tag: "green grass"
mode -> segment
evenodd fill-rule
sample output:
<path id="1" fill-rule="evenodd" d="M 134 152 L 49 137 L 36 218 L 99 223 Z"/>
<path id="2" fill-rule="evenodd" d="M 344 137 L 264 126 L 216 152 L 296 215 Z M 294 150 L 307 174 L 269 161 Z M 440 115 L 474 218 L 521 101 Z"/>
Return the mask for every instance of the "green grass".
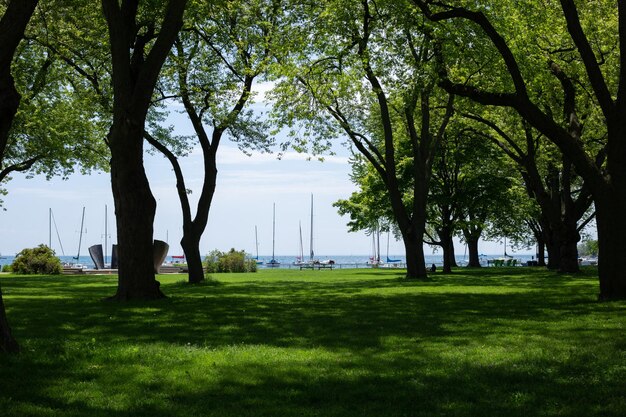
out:
<path id="1" fill-rule="evenodd" d="M 159 277 L 167 300 L 121 304 L 100 301 L 115 292 L 116 276 L 55 277 L 0 277 L 11 325 L 24 350 L 19 356 L 0 357 L 0 416 L 360 416 L 626 416 L 626 302 L 598 303 L 596 271 L 588 270 L 574 277 L 525 268 L 491 269 L 470 272 L 458 270 L 450 275 L 436 274 L 431 282 L 404 282 L 399 271 L 365 270 L 303 271 L 262 271 L 256 274 L 216 275 L 208 285 L 188 286 L 183 275 Z"/>

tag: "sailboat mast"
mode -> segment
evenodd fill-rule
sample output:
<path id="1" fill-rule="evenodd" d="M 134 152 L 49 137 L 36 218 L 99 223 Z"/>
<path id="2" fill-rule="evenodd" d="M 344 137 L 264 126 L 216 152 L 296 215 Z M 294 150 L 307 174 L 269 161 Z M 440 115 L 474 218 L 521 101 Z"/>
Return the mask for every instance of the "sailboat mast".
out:
<path id="1" fill-rule="evenodd" d="M 299 246 L 298 261 L 302 262 L 303 260 L 303 247 L 302 232 L 301 221 L 299 221 Z"/>
<path id="2" fill-rule="evenodd" d="M 257 231 L 257 227 L 255 224 L 255 239 L 256 255 L 256 259 L 257 261 L 259 256 L 258 253 L 258 238 Z"/>
<path id="3" fill-rule="evenodd" d="M 388 230 L 387 245 L 387 249 L 386 254 L 387 262 L 389 262 L 389 245 L 390 237 L 390 233 Z"/>
<path id="4" fill-rule="evenodd" d="M 85 207 L 83 207 L 82 215 L 80 232 L 78 249 L 78 253 L 76 258 L 74 258 L 78 261 L 79 261 L 80 255 L 80 249 L 81 247 L 83 230 L 84 222 L 85 211 Z"/>
<path id="5" fill-rule="evenodd" d="M 273 232 L 272 251 L 272 260 L 276 259 L 275 258 L 275 202 L 273 205 Z"/>
<path id="6" fill-rule="evenodd" d="M 107 242 L 108 228 L 107 210 L 107 206 L 105 203 L 105 227 L 104 246 L 104 263 L 106 264 L 107 255 L 107 251 L 108 241 Z"/>
<path id="7" fill-rule="evenodd" d="M 311 200 L 310 221 L 310 260 L 312 261 L 314 257 L 313 240 L 313 194 L 311 194 Z"/>
<path id="8" fill-rule="evenodd" d="M 51 242 L 52 238 L 52 210 L 53 209 L 49 208 L 49 244 L 48 246 L 51 250 L 52 246 Z"/>
<path id="9" fill-rule="evenodd" d="M 376 242 L 377 250 L 377 261 L 380 262 L 380 228 L 378 224 L 377 225 L 376 230 L 377 244 Z"/>

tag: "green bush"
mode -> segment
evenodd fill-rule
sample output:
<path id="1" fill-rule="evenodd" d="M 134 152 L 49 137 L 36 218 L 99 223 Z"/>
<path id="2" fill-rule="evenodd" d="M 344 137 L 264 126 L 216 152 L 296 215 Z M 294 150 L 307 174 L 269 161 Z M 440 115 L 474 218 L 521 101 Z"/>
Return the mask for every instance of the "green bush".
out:
<path id="1" fill-rule="evenodd" d="M 46 275 L 60 274 L 62 270 L 61 262 L 55 255 L 55 251 L 42 244 L 37 247 L 24 249 L 16 256 L 11 266 L 11 271 L 18 274 L 48 274 Z"/>
<path id="2" fill-rule="evenodd" d="M 251 259 L 247 259 L 245 251 L 237 251 L 233 248 L 228 252 L 223 252 L 216 250 L 214 250 L 208 254 L 205 260 L 206 268 L 208 274 L 226 272 L 236 273 L 249 272 L 257 272 L 257 266 L 255 261 Z"/>
<path id="3" fill-rule="evenodd" d="M 11 265 L 7 264 L 2 266 L 2 272 L 11 272 Z"/>

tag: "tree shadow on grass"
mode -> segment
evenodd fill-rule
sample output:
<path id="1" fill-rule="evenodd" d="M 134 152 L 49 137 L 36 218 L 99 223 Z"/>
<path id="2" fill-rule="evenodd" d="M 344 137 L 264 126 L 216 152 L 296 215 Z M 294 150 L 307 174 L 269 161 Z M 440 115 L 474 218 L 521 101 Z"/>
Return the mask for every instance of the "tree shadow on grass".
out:
<path id="1" fill-rule="evenodd" d="M 129 372 L 118 372 L 102 381 L 86 367 L 78 367 L 66 388 L 78 391 L 71 401 L 60 401 L 51 396 L 50 384 L 63 382 L 50 376 L 64 372 L 61 360 L 29 376 L 29 383 L 10 388 L 14 396 L 6 404 L 6 416 L 31 415 L 77 417 L 86 415 L 119 417 L 136 416 L 218 416 L 222 417 L 263 416 L 459 416 L 622 416 L 626 410 L 626 400 L 622 382 L 626 374 L 624 370 L 603 375 L 594 368 L 599 364 L 591 357 L 570 358 L 565 360 L 542 357 L 535 359 L 508 359 L 499 362 L 460 357 L 451 358 L 440 355 L 435 351 L 417 348 L 392 357 L 382 351 L 357 351 L 342 355 L 322 355 L 301 361 L 293 361 L 288 356 L 275 358 L 268 363 L 239 361 L 213 363 L 210 352 L 193 373 L 184 373 L 177 379 L 158 369 L 148 376 L 133 371 L 141 360 L 140 355 L 114 358 L 116 366 Z M 113 398 L 122 406 L 110 407 L 105 399 L 91 398 L 80 392 L 81 386 L 95 381 L 100 384 L 103 396 Z M 26 378 L 5 374 L 0 387 L 17 378 Z M 123 386 L 125 391 L 121 393 L 117 386 Z M 201 378 L 205 374 L 212 378 Z"/>
<path id="2" fill-rule="evenodd" d="M 238 416 L 346 416 L 603 415 L 624 415 L 626 400 L 622 388 L 626 370 L 624 324 L 625 303 L 597 304 L 592 297 L 594 283 L 582 278 L 543 274 L 529 275 L 512 271 L 501 280 L 490 274 L 466 274 L 436 275 L 434 282 L 423 283 L 402 281 L 397 274 L 363 275 L 364 279 L 310 280 L 240 280 L 216 286 L 187 287 L 174 282 L 163 284 L 168 300 L 119 304 L 97 302 L 112 291 L 116 280 L 108 278 L 2 280 L 10 295 L 9 312 L 15 332 L 26 347 L 23 356 L 0 359 L 0 407 L 11 411 L 8 415 L 59 415 L 156 416 L 179 415 Z M 79 392 L 91 383 L 111 398 L 124 397 L 122 409 Z M 186 370 L 175 378 L 159 367 L 144 362 L 146 357 Z M 263 347 L 274 349 L 270 358 L 241 359 L 241 352 L 255 352 Z M 289 355 L 293 349 L 313 352 L 309 359 L 292 359 Z M 55 390 L 76 390 L 76 396 L 61 401 Z M 217 352 L 234 352 L 234 361 L 216 359 Z M 154 344 L 176 347 L 170 350 L 150 347 Z M 159 359 L 162 354 L 173 354 L 181 357 Z M 117 385 L 132 392 L 119 392 Z"/>
<path id="3" fill-rule="evenodd" d="M 255 281 L 204 287 L 185 287 L 175 283 L 162 285 L 171 298 L 161 301 L 118 304 L 96 302 L 110 292 L 113 279 L 90 279 L 63 285 L 36 280 L 29 285 L 40 285 L 40 297 L 11 298 L 9 304 L 12 323 L 17 336 L 24 332 L 32 341 L 45 345 L 47 340 L 94 337 L 105 342 L 137 341 L 219 346 L 239 343 L 281 346 L 322 346 L 334 349 L 380 348 L 380 340 L 390 337 L 410 337 L 414 338 L 445 337 L 451 325 L 464 324 L 454 332 L 465 331 L 472 337 L 493 333 L 503 320 L 526 322 L 539 326 L 563 319 L 563 315 L 576 315 L 594 311 L 599 308 L 588 293 L 589 283 L 582 280 L 580 287 L 563 278 L 552 279 L 549 286 L 542 277 L 525 278 L 521 275 L 507 283 L 484 282 L 478 286 L 464 275 L 439 276 L 431 283 L 404 282 L 394 278 L 313 282 L 287 281 Z M 15 295 L 26 281 L 3 283 L 6 294 Z M 603 311 L 623 311 L 623 304 L 602 307 Z M 510 291 L 499 292 L 503 288 Z"/>

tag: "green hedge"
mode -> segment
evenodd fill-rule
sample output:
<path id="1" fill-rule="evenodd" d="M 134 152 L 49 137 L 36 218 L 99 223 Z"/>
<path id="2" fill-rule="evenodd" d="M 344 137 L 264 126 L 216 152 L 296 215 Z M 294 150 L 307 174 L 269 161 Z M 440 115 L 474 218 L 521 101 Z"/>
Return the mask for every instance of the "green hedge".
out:
<path id="1" fill-rule="evenodd" d="M 214 250 L 207 255 L 205 262 L 207 269 L 207 273 L 214 273 L 229 272 L 233 273 L 256 272 L 257 268 L 256 261 L 246 257 L 245 251 L 237 251 L 233 248 L 228 252 L 222 252 L 218 250 Z"/>

